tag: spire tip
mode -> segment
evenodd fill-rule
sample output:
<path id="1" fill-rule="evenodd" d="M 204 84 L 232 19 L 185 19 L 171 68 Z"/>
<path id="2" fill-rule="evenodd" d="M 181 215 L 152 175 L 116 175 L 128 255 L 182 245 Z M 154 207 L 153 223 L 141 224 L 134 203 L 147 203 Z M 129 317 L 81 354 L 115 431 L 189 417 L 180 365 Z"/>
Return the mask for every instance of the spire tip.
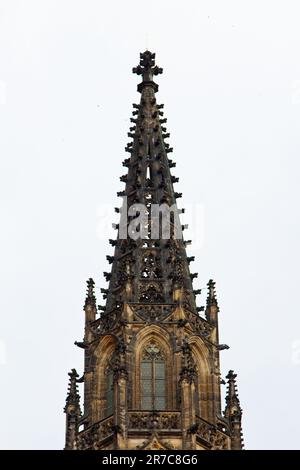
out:
<path id="1" fill-rule="evenodd" d="M 133 73 L 138 75 L 142 75 L 142 82 L 138 86 L 138 90 L 140 93 L 145 86 L 151 86 L 155 92 L 158 91 L 158 86 L 153 80 L 153 76 L 163 73 L 163 69 L 155 64 L 155 54 L 147 50 L 140 54 L 140 61 L 138 66 L 132 69 Z"/>

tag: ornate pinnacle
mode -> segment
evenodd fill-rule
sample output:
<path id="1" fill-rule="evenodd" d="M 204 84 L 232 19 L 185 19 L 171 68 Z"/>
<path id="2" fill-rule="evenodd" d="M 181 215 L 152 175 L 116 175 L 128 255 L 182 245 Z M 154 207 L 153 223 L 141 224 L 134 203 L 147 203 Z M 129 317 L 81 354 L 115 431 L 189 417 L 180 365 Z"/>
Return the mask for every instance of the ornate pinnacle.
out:
<path id="1" fill-rule="evenodd" d="M 78 391 L 77 383 L 79 382 L 78 378 L 79 376 L 74 368 L 68 375 L 70 377 L 69 381 L 69 385 L 66 403 L 64 410 L 66 414 L 66 433 L 65 450 L 72 450 L 76 449 L 76 443 L 78 430 L 78 426 L 79 420 L 81 416 L 80 401 L 80 397 Z"/>
<path id="2" fill-rule="evenodd" d="M 216 296 L 215 287 L 215 283 L 211 278 L 207 284 L 208 288 L 207 307 L 216 306 L 218 309 L 219 310 Z"/>
<path id="3" fill-rule="evenodd" d="M 242 419 L 242 410 L 241 408 L 237 390 L 236 379 L 237 376 L 231 369 L 226 377 L 228 384 L 226 399 L 226 405 L 224 413 L 225 417 L 229 420 L 231 431 L 231 445 L 232 450 L 238 450 L 243 448 L 243 437 L 241 421 Z"/>
<path id="4" fill-rule="evenodd" d="M 94 292 L 94 286 L 95 284 L 92 278 L 89 278 L 87 282 L 87 291 L 84 308 L 85 308 L 88 306 L 90 306 L 96 308 L 96 298 Z"/>
<path id="5" fill-rule="evenodd" d="M 138 90 L 140 93 L 145 86 L 152 86 L 155 92 L 158 91 L 158 86 L 153 80 L 153 75 L 157 75 L 162 73 L 163 69 L 155 65 L 155 53 L 152 53 L 148 50 L 143 53 L 140 53 L 140 62 L 138 66 L 133 68 L 132 71 L 138 75 L 142 75 L 143 80 L 138 86 Z"/>
<path id="6" fill-rule="evenodd" d="M 228 407 L 229 414 L 236 414 L 237 412 L 241 413 L 240 404 L 237 391 L 236 379 L 237 375 L 231 369 L 227 374 L 226 378 L 228 382 L 228 386 L 226 400 L 226 410 Z M 230 409 L 233 407 L 234 405 L 234 409 Z"/>
<path id="7" fill-rule="evenodd" d="M 80 397 L 78 391 L 78 386 L 77 386 L 79 374 L 78 376 L 76 369 L 72 369 L 70 373 L 68 373 L 69 377 L 70 377 L 69 381 L 68 392 L 66 400 L 66 404 L 64 409 L 65 413 L 73 414 L 77 414 L 79 415 L 81 414 L 80 409 Z"/>

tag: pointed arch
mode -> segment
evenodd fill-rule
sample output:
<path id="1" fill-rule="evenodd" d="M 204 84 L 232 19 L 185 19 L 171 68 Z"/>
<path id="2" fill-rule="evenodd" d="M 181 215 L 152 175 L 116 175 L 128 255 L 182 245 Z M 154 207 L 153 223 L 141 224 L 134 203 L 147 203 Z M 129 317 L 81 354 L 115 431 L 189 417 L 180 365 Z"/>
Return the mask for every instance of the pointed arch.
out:
<path id="1" fill-rule="evenodd" d="M 140 366 L 141 372 L 140 380 L 141 388 L 141 408 L 144 410 L 165 410 L 166 406 L 166 359 L 161 350 L 160 346 L 155 339 L 151 339 L 145 346 L 142 352 L 141 362 Z"/>
<path id="2" fill-rule="evenodd" d="M 93 399 L 94 416 L 99 420 L 113 414 L 114 406 L 114 387 L 112 361 L 117 341 L 113 335 L 108 335 L 103 337 L 94 351 L 94 361 L 96 362 L 95 373 L 93 380 L 95 393 Z"/>
<path id="3" fill-rule="evenodd" d="M 171 345 L 171 339 L 168 332 L 159 326 L 155 325 L 150 325 L 139 332 L 136 336 L 133 347 L 134 352 L 132 368 L 134 372 L 133 376 L 132 391 L 132 405 L 133 409 L 174 409 L 175 403 L 175 399 L 174 376 L 173 372 L 174 368 L 173 353 Z M 153 357 L 151 357 L 151 347 L 154 346 Z"/>
<path id="4" fill-rule="evenodd" d="M 195 404 L 196 413 L 200 415 L 204 419 L 210 419 L 212 412 L 210 404 L 211 399 L 212 395 L 212 386 L 210 378 L 211 375 L 210 370 L 210 361 L 209 352 L 208 348 L 202 339 L 198 336 L 191 336 L 189 339 L 189 343 L 192 351 L 193 357 L 195 361 L 197 373 L 196 380 L 195 401 L 198 401 Z"/>

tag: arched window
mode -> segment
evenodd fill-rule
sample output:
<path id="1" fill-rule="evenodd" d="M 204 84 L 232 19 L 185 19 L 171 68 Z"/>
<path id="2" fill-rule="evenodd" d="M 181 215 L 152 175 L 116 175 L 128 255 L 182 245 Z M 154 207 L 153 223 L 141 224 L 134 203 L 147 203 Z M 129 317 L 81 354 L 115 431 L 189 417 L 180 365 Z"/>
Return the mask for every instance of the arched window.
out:
<path id="1" fill-rule="evenodd" d="M 114 404 L 114 390 L 113 375 L 113 371 L 109 365 L 106 369 L 104 378 L 105 382 L 105 401 L 104 418 L 113 414 Z"/>
<path id="2" fill-rule="evenodd" d="M 165 366 L 165 360 L 163 355 L 156 343 L 152 342 L 146 346 L 143 352 L 141 364 L 141 406 L 143 410 L 166 410 L 166 388 L 165 377 L 166 373 Z"/>

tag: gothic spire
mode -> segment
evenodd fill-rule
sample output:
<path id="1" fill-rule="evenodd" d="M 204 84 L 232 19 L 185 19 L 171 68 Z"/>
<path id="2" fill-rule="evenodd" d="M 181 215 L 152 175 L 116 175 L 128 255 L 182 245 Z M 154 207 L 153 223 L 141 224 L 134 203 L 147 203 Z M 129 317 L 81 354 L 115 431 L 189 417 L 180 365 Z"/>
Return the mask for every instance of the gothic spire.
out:
<path id="1" fill-rule="evenodd" d="M 157 103 L 155 94 L 159 87 L 152 79 L 163 71 L 155 63 L 155 54 L 146 51 L 140 55 L 140 63 L 132 72 L 142 76 L 142 81 L 138 87 L 141 97 L 140 103 L 133 105 L 132 127 L 127 135 L 132 139 L 124 149 L 131 155 L 122 162 L 129 171 L 120 177 L 121 182 L 125 183 L 125 189 L 117 193 L 123 200 L 122 208 L 116 210 L 120 213 L 120 223 L 114 226 L 118 231 L 117 240 L 110 242 L 115 248 L 114 255 L 107 258 L 111 265 L 111 272 L 103 274 L 109 283 L 108 289 L 102 289 L 106 303 L 104 317 L 122 306 L 125 300 L 133 303 L 152 304 L 174 303 L 174 292 L 179 289 L 183 292 L 183 302 L 188 309 L 197 315 L 192 283 L 197 274 L 190 273 L 189 264 L 194 257 L 187 258 L 182 232 L 188 227 L 180 223 L 179 214 L 184 211 L 177 208 L 177 200 L 182 194 L 174 190 L 174 185 L 179 179 L 171 174 L 171 167 L 176 166 L 168 156 L 172 149 L 166 140 L 170 137 L 165 126 L 166 120 L 163 116 L 163 105 Z M 129 279 L 133 286 L 125 292 Z M 130 291 L 131 298 L 127 299 Z"/>
<path id="2" fill-rule="evenodd" d="M 241 423 L 242 417 L 242 411 L 238 395 L 236 380 L 237 375 L 231 369 L 226 377 L 228 383 L 226 399 L 226 405 L 224 413 L 225 417 L 229 420 L 232 436 L 232 449 L 237 450 L 242 449 L 243 445 L 243 436 Z"/>

